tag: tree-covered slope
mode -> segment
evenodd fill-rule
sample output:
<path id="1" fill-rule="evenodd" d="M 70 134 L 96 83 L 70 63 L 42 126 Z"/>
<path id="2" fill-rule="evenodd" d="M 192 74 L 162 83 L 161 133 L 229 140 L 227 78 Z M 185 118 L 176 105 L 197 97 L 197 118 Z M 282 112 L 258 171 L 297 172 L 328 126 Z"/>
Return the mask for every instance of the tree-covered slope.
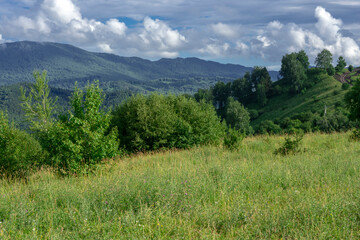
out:
<path id="1" fill-rule="evenodd" d="M 119 89 L 144 92 L 150 91 L 173 92 L 182 92 L 193 93 L 199 88 L 206 88 L 220 80 L 226 82 L 231 81 L 244 75 L 244 73 L 253 69 L 251 68 L 233 64 L 225 64 L 193 58 L 161 59 L 157 61 L 150 61 L 135 57 L 121 57 L 116 55 L 103 53 L 92 53 L 70 45 L 55 43 L 44 43 L 24 41 L 11 43 L 0 44 L 0 85 L 6 85 L 24 82 L 30 82 L 33 80 L 32 73 L 35 70 L 47 70 L 51 85 L 62 88 L 72 88 L 75 81 L 78 81 L 82 86 L 90 80 L 96 79 L 100 80 L 101 87 L 108 90 Z M 276 80 L 276 72 L 271 73 Z"/>
<path id="2" fill-rule="evenodd" d="M 291 117 L 297 114 L 307 112 L 315 112 L 323 114 L 334 110 L 338 107 L 344 107 L 344 95 L 346 94 L 347 90 L 342 89 L 342 84 L 333 77 L 324 73 L 316 76 L 316 78 L 311 78 L 307 81 L 313 81 L 315 85 L 297 94 L 291 94 L 286 90 L 287 86 L 282 80 L 276 82 L 274 87 L 279 86 L 282 91 L 269 98 L 267 104 L 264 106 L 254 103 L 247 105 L 248 109 L 254 109 L 258 111 L 259 115 L 257 118 L 252 121 L 252 125 L 256 127 L 265 120 L 269 120 L 274 121 L 283 119 L 287 117 Z"/>

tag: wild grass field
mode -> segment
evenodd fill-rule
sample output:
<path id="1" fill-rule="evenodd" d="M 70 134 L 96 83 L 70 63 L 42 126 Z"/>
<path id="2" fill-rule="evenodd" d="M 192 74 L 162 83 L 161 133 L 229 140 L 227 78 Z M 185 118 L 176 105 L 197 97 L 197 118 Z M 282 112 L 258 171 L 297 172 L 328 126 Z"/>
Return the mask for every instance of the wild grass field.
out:
<path id="1" fill-rule="evenodd" d="M 149 154 L 141 154 L 112 161 L 108 161 L 88 176 L 59 177 L 50 170 L 42 170 L 32 175 L 26 180 L 0 180 L 0 239 L 360 239 L 360 142 L 349 141 L 349 133 L 327 134 L 307 134 L 302 141 L 302 152 L 288 157 L 272 154 L 284 141 L 284 136 L 266 136 L 245 138 L 239 151 L 228 151 L 220 147 L 209 146 L 180 151 L 171 151 Z"/>

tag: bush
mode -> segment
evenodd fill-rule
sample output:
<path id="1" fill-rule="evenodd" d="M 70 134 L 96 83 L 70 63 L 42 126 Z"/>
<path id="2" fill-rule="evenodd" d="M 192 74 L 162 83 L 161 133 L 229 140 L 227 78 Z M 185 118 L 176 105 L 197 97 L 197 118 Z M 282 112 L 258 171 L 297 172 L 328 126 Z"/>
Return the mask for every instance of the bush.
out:
<path id="1" fill-rule="evenodd" d="M 240 144 L 244 138 L 245 134 L 239 131 L 234 129 L 230 128 L 227 130 L 227 133 L 224 138 L 224 147 L 232 151 L 240 148 Z"/>
<path id="2" fill-rule="evenodd" d="M 248 111 L 250 115 L 250 119 L 253 120 L 259 117 L 259 112 L 258 111 L 254 109 L 252 109 L 248 110 Z"/>
<path id="3" fill-rule="evenodd" d="M 229 97 L 227 101 L 226 108 L 226 117 L 225 115 L 226 122 L 230 128 L 233 128 L 247 134 L 249 134 L 253 131 L 250 125 L 250 115 L 249 113 L 241 103 L 235 100 L 231 97 Z"/>
<path id="4" fill-rule="evenodd" d="M 352 72 L 353 70 L 353 66 L 351 65 L 350 64 L 348 68 L 349 72 Z"/>
<path id="5" fill-rule="evenodd" d="M 360 141 L 360 129 L 354 129 L 351 135 L 350 136 L 350 140 L 355 141 Z"/>
<path id="6" fill-rule="evenodd" d="M 203 101 L 199 103 L 192 99 L 185 98 L 181 96 L 166 96 L 155 94 L 148 96 L 138 95 L 132 97 L 119 106 L 113 113 L 113 117 L 112 126 L 117 126 L 119 130 L 119 138 L 122 145 L 126 149 L 131 152 L 175 148 L 187 148 L 197 144 L 218 143 L 220 139 L 224 136 L 225 127 L 220 122 L 212 105 Z"/>
<path id="7" fill-rule="evenodd" d="M 258 131 L 261 134 L 280 134 L 282 131 L 281 127 L 273 122 L 274 121 L 268 120 L 264 120 L 266 121 L 261 122 L 259 126 Z"/>
<path id="8" fill-rule="evenodd" d="M 40 144 L 26 132 L 18 130 L 13 126 L 9 126 L 7 116 L 2 112 L 0 112 L 0 173 L 7 175 L 23 175 L 33 168 L 37 166 L 41 162 L 42 158 L 42 152 Z"/>
<path id="9" fill-rule="evenodd" d="M 283 145 L 279 148 L 274 151 L 274 154 L 277 155 L 279 154 L 284 156 L 287 155 L 291 154 L 295 154 L 301 151 L 300 148 L 300 142 L 301 142 L 303 138 L 303 134 L 298 134 L 293 137 L 287 136 Z"/>
<path id="10" fill-rule="evenodd" d="M 351 86 L 347 83 L 343 83 L 342 86 L 343 91 L 344 90 L 348 90 L 350 87 Z"/>
<path id="11" fill-rule="evenodd" d="M 110 115 L 100 110 L 104 97 L 97 81 L 95 84 L 87 85 L 85 98 L 82 91 L 76 87 L 71 100 L 72 111 L 65 115 L 60 116 L 59 121 L 52 125 L 47 132 L 43 132 L 40 137 L 42 145 L 47 151 L 49 155 L 49 160 L 48 164 L 58 167 L 67 173 L 73 173 L 86 172 L 87 169 L 100 162 L 104 159 L 113 157 L 118 154 L 118 150 L 117 133 L 116 129 L 109 129 L 110 121 Z"/>

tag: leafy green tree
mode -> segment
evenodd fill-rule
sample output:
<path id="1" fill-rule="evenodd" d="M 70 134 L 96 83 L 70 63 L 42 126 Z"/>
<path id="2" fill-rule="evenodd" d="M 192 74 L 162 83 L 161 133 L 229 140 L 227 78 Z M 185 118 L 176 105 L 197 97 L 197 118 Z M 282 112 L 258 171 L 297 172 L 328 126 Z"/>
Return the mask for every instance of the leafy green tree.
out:
<path id="1" fill-rule="evenodd" d="M 111 115 L 100 108 L 104 99 L 104 95 L 102 91 L 99 87 L 99 81 L 94 82 L 96 83 L 86 86 L 86 94 L 80 89 L 76 87 L 70 101 L 72 110 L 67 113 L 60 116 L 58 121 L 44 134 L 41 142 L 44 148 L 48 152 L 50 161 L 49 164 L 56 166 L 68 173 L 86 172 L 88 168 L 100 162 L 104 159 L 113 157 L 118 154 L 118 149 L 117 132 L 116 128 L 109 128 L 110 125 Z"/>
<path id="2" fill-rule="evenodd" d="M 329 76 L 333 76 L 334 75 L 336 70 L 335 69 L 331 64 L 327 69 L 328 70 L 326 70 Z"/>
<path id="3" fill-rule="evenodd" d="M 351 73 L 353 70 L 353 65 L 349 65 L 348 69 Z"/>
<path id="4" fill-rule="evenodd" d="M 297 59 L 302 65 L 305 70 L 307 70 L 309 67 L 310 66 L 309 59 L 305 51 L 303 50 L 302 50 L 298 52 L 297 55 Z"/>
<path id="5" fill-rule="evenodd" d="M 227 99 L 231 94 L 231 83 L 224 84 L 226 83 L 222 82 L 218 81 L 212 89 L 214 104 L 215 105 L 217 109 L 221 109 L 225 108 Z"/>
<path id="6" fill-rule="evenodd" d="M 229 126 L 229 127 L 239 131 L 247 134 L 252 132 L 252 129 L 250 125 L 250 115 L 249 113 L 242 104 L 231 97 L 229 97 L 227 102 L 226 111 L 226 122 Z"/>
<path id="7" fill-rule="evenodd" d="M 284 80 L 290 84 L 291 84 L 291 91 L 296 93 L 300 92 L 303 88 L 304 84 L 307 79 L 306 71 L 309 65 L 308 60 L 308 58 L 304 51 L 300 51 L 299 53 L 295 53 L 287 54 L 282 58 L 282 66 L 281 64 L 280 74 L 282 75 Z"/>
<path id="8" fill-rule="evenodd" d="M 356 80 L 352 88 L 346 93 L 345 98 L 346 105 L 349 111 L 350 111 L 350 115 L 351 119 L 356 120 L 360 120 L 360 80 Z"/>
<path id="9" fill-rule="evenodd" d="M 263 84 L 258 84 L 256 92 L 257 101 L 259 105 L 264 106 L 267 104 L 266 88 L 265 87 Z"/>
<path id="10" fill-rule="evenodd" d="M 257 90 L 258 85 L 261 84 L 262 84 L 265 89 L 266 94 L 269 91 L 272 84 L 270 75 L 267 70 L 266 67 L 263 67 L 255 66 L 251 74 L 251 78 L 252 86 Z"/>
<path id="11" fill-rule="evenodd" d="M 50 91 L 48 84 L 47 72 L 43 71 L 42 73 L 35 71 L 33 75 L 35 79 L 35 83 L 30 86 L 30 91 L 27 93 L 26 89 L 21 88 L 21 94 L 22 106 L 25 113 L 26 118 L 31 124 L 32 130 L 39 131 L 47 131 L 52 125 L 53 121 L 53 117 L 55 106 L 57 99 L 53 100 L 53 99 L 49 97 Z"/>
<path id="12" fill-rule="evenodd" d="M 337 61 L 337 66 L 335 68 L 336 72 L 342 72 L 344 68 L 345 68 L 347 64 L 345 60 L 342 56 L 341 56 L 340 55 Z"/>
<path id="13" fill-rule="evenodd" d="M 315 60 L 316 67 L 319 68 L 323 69 L 323 70 L 327 71 L 328 68 L 330 68 L 333 58 L 332 60 L 332 55 L 330 51 L 326 49 L 324 49 L 318 54 Z"/>
<path id="14" fill-rule="evenodd" d="M 231 84 L 231 95 L 237 100 L 242 103 L 246 102 L 247 98 L 252 94 L 251 79 L 246 77 L 245 77 L 234 80 Z"/>
<path id="15" fill-rule="evenodd" d="M 196 101 L 200 102 L 204 100 L 204 101 L 208 103 L 212 103 L 213 102 L 213 98 L 212 89 L 210 88 L 208 89 L 199 89 L 194 95 L 194 99 L 195 97 Z"/>

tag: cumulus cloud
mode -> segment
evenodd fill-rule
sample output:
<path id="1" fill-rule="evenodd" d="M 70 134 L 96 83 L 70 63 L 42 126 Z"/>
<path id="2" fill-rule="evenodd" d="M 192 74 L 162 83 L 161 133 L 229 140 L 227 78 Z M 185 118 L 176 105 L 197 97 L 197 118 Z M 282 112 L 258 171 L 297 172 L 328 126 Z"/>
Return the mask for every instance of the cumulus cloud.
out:
<path id="1" fill-rule="evenodd" d="M 207 55 L 215 56 L 220 57 L 226 55 L 230 48 L 230 45 L 227 43 L 211 43 L 209 44 L 208 44 L 204 47 L 200 49 L 199 50 L 200 53 Z"/>
<path id="2" fill-rule="evenodd" d="M 144 18 L 142 27 L 134 29 L 130 32 L 125 23 L 114 18 L 110 19 L 103 23 L 94 19 L 88 19 L 82 16 L 80 9 L 76 6 L 72 0 L 43 0 L 40 4 L 37 12 L 32 16 L 20 16 L 13 19 L 5 19 L 5 24 L 1 24 L 0 29 L 15 38 L 40 41 L 60 41 L 80 45 L 95 46 L 98 50 L 106 52 L 129 53 L 151 57 L 175 57 L 179 55 L 179 51 L 187 42 L 186 38 L 176 30 L 172 29 L 168 24 L 160 20 L 147 17 Z M 27 3 L 30 4 L 34 1 L 28 0 Z"/>
<path id="3" fill-rule="evenodd" d="M 240 31 L 240 26 L 238 25 L 233 25 L 225 24 L 220 22 L 216 24 L 212 24 L 211 27 L 214 33 L 220 36 L 222 36 L 228 38 L 234 38 L 238 36 Z"/>
<path id="4" fill-rule="evenodd" d="M 332 16 L 324 7 L 318 7 L 307 10 L 313 6 L 307 5 L 299 8 L 299 1 L 294 2 L 276 1 L 271 3 L 277 11 L 272 11 L 268 16 L 261 10 L 259 14 L 254 14 L 254 6 L 258 4 L 271 4 L 264 0 L 250 1 L 225 1 L 220 8 L 210 10 L 201 1 L 167 0 L 156 0 L 150 3 L 143 0 L 124 0 L 121 6 L 115 1 L 109 1 L 81 0 L 18 0 L 23 8 L 19 11 L 15 11 L 15 4 L 5 4 L 4 8 L 0 8 L 0 31 L 2 35 L 0 42 L 6 39 L 65 42 L 96 51 L 110 52 L 121 55 L 153 58 L 164 57 L 178 57 L 183 51 L 188 55 L 203 56 L 207 58 L 244 58 L 249 57 L 262 58 L 276 65 L 284 54 L 295 51 L 305 50 L 313 61 L 316 56 L 322 49 L 326 48 L 332 52 L 335 60 L 340 55 L 344 56 L 347 62 L 354 65 L 360 64 L 359 33 L 359 25 L 354 21 L 347 25 L 341 20 Z M 301 16 L 308 16 L 311 12 L 315 19 L 314 24 L 288 23 L 283 16 L 285 10 L 292 14 L 301 11 Z M 107 19 L 106 16 L 122 16 L 134 18 L 135 12 L 137 17 L 134 24 L 128 26 L 123 22 L 116 18 Z M 334 4 L 340 4 L 350 6 L 355 6 L 356 1 L 333 1 Z M 9 8 L 18 15 L 6 15 L 1 10 Z M 145 15 L 165 17 L 168 21 L 152 18 Z M 189 10 L 189 17 L 183 17 L 185 9 Z M 275 16 L 282 16 L 282 20 L 277 22 Z M 304 19 L 292 15 L 290 19 Z M 105 20 L 100 22 L 95 16 Z M 343 17 L 345 23 L 350 20 Z M 215 5 L 216 1 L 210 0 Z M 174 8 L 168 9 L 169 5 Z"/>
<path id="5" fill-rule="evenodd" d="M 309 54 L 312 60 L 313 60 L 320 51 L 325 48 L 332 52 L 334 56 L 334 60 L 341 55 L 351 64 L 360 64 L 360 49 L 358 43 L 353 38 L 349 37 L 343 36 L 342 31 L 342 21 L 333 17 L 333 16 L 322 7 L 317 7 L 315 10 L 315 17 L 317 21 L 315 24 L 315 31 L 305 29 L 293 23 L 290 23 L 285 25 L 277 21 L 270 22 L 264 30 L 256 38 L 251 41 L 251 50 L 253 54 L 257 54 L 266 59 L 274 61 L 279 60 L 284 54 L 295 51 L 304 50 Z"/>
<path id="6" fill-rule="evenodd" d="M 148 17 L 144 18 L 144 29 L 140 35 L 141 38 L 146 45 L 157 45 L 159 50 L 169 50 L 175 48 L 175 49 L 180 47 L 186 42 L 186 38 L 182 35 L 176 30 L 171 29 L 167 24 L 159 20 L 158 19 L 154 20 Z"/>
<path id="7" fill-rule="evenodd" d="M 101 51 L 107 53 L 111 53 L 115 51 L 109 46 L 111 45 L 104 43 L 99 43 L 98 45 Z"/>

